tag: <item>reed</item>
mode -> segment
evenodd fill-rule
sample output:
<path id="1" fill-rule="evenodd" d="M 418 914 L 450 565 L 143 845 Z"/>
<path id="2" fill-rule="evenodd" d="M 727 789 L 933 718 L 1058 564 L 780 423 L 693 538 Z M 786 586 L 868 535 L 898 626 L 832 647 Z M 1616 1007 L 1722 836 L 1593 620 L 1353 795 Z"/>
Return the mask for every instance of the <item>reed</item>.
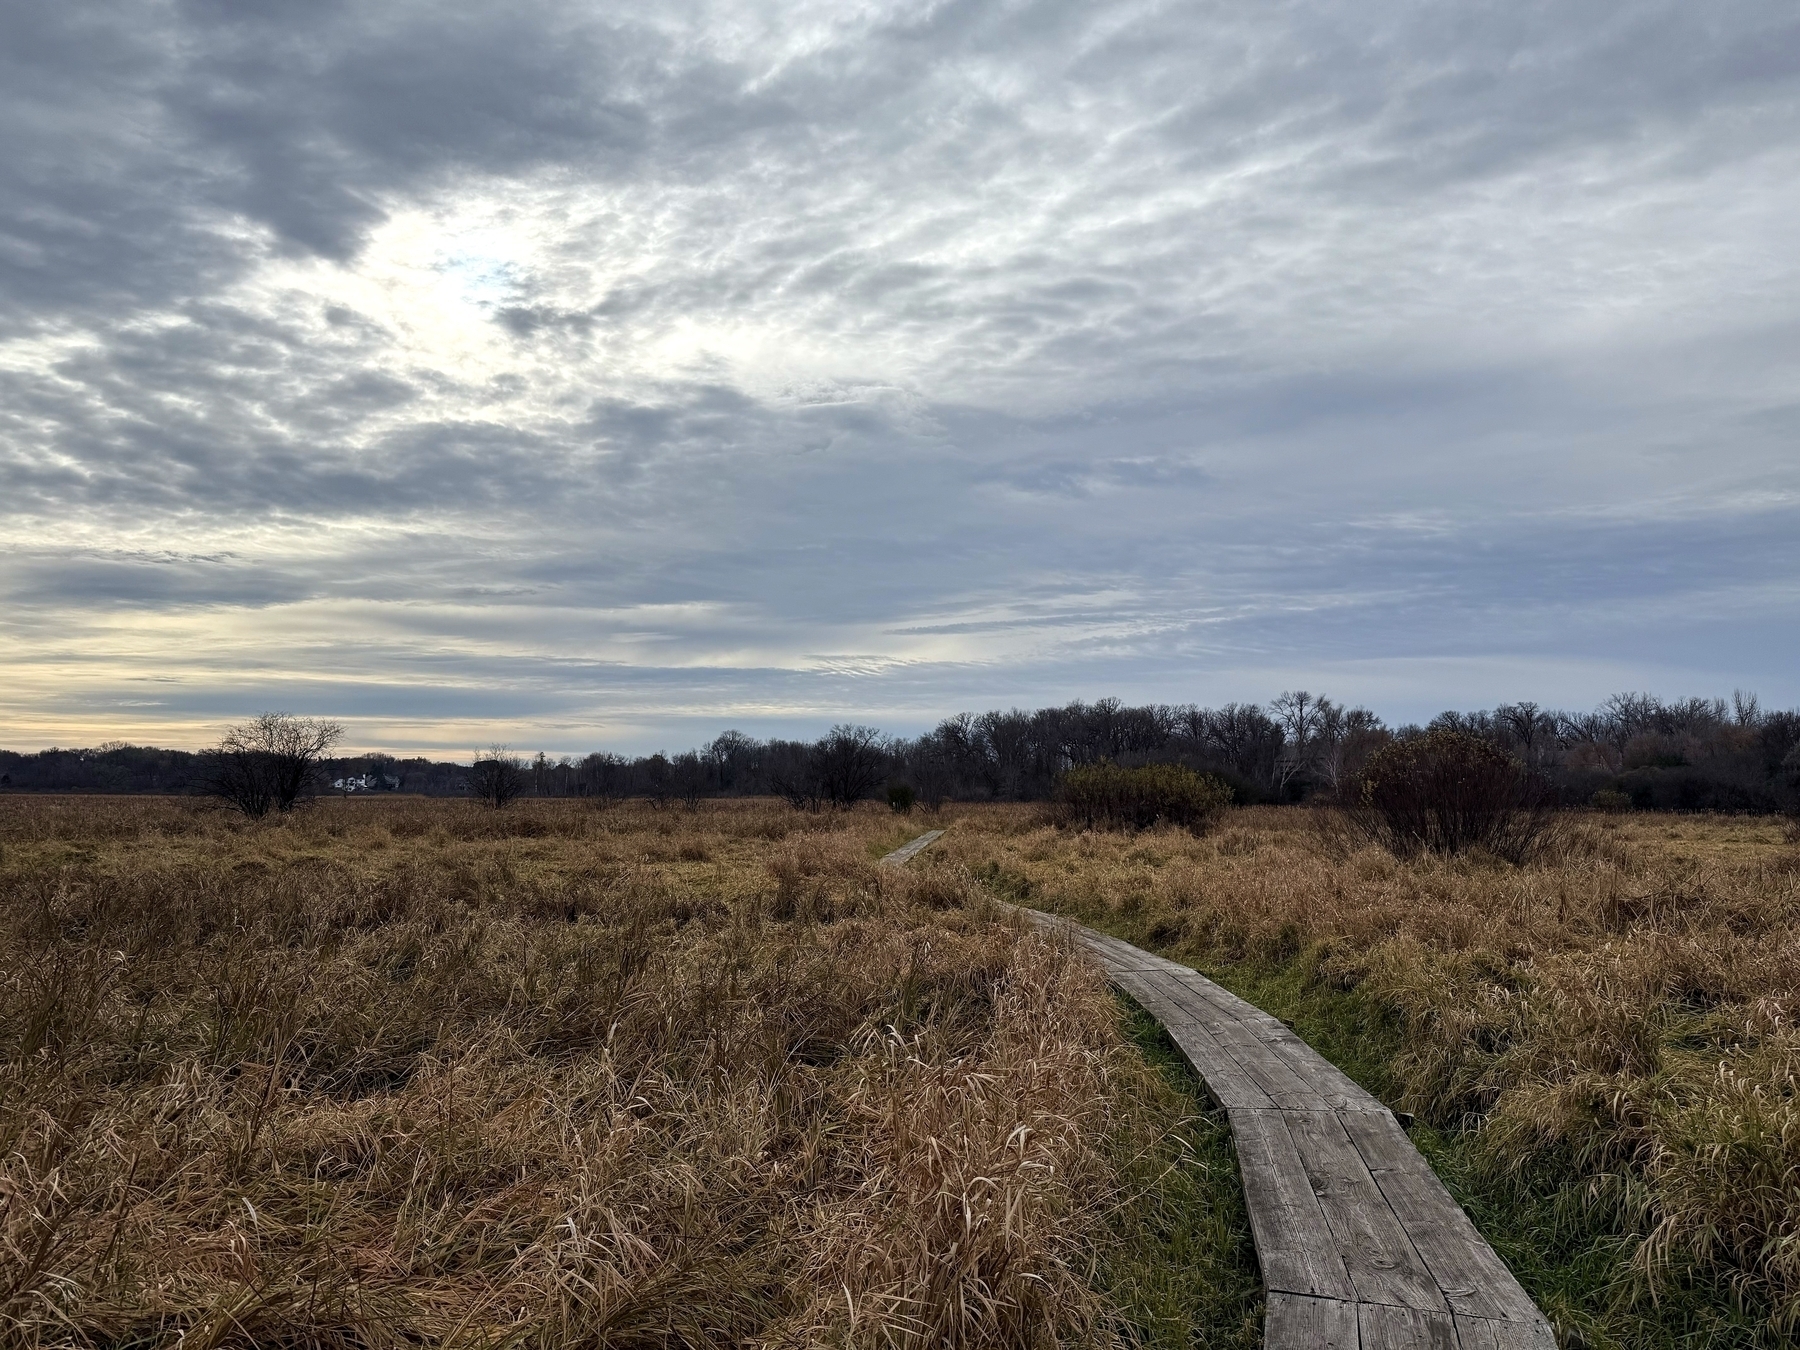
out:
<path id="1" fill-rule="evenodd" d="M 1166 829 L 1133 836 L 1049 829 L 1029 807 L 968 814 L 945 846 L 1004 897 L 1077 917 L 1241 984 L 1276 974 L 1346 1017 L 1353 1003 L 1373 1016 L 1368 1035 L 1344 1035 L 1344 1053 L 1380 1056 L 1370 1085 L 1457 1139 L 1485 1192 L 1555 1219 L 1532 1238 L 1545 1254 L 1560 1250 L 1555 1224 L 1574 1224 L 1611 1253 L 1582 1311 L 1603 1344 L 1609 1326 L 1752 1326 L 1751 1342 L 1786 1345 L 1800 1330 L 1800 850 L 1776 820 L 1732 817 L 1587 816 L 1568 821 L 1558 848 L 1515 867 L 1481 851 L 1398 859 L 1332 820 L 1289 808 L 1237 811 L 1209 838 Z"/>
<path id="2" fill-rule="evenodd" d="M 10 1346 L 1107 1345 L 1135 1336 L 1131 1311 L 1105 1292 L 1122 1212 L 1160 1187 L 1174 1165 L 1146 1168 L 1184 1119 L 1118 1031 L 1117 1007 L 1089 967 L 1011 921 L 954 861 L 883 871 L 871 859 L 905 834 L 886 810 L 810 815 L 769 803 L 709 803 L 696 810 L 523 801 L 502 814 L 462 803 L 351 799 L 255 824 L 178 800 L 0 798 L 0 1340 Z"/>

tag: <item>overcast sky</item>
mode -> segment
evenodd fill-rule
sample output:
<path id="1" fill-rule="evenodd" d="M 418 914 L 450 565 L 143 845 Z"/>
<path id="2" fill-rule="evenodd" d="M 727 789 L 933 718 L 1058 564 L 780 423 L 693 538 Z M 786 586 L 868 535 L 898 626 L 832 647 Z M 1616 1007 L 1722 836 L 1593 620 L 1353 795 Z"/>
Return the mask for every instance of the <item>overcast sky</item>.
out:
<path id="1" fill-rule="evenodd" d="M 844 717 L 910 732 L 958 710 L 1101 697 L 1217 704 L 1305 686 L 1401 719 L 1517 698 L 1582 708 L 1621 688 L 1800 700 L 1800 12 L 1780 3 L 1094 3 L 562 3 L 0 2 L 0 744 L 197 743 L 264 707 L 340 717 L 357 747 L 461 753 L 495 740 L 553 752 L 686 746 L 723 728 L 810 733 Z"/>

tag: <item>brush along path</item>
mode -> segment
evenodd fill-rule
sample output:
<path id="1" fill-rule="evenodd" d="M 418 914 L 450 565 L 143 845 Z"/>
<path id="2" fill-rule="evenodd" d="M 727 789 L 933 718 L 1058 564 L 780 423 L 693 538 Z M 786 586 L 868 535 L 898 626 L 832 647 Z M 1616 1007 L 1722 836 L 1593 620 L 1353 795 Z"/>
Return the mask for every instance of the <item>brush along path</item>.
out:
<path id="1" fill-rule="evenodd" d="M 1392 1113 L 1274 1018 L 1191 969 L 1067 921 L 1026 911 L 1043 928 L 1067 928 L 1119 987 L 1159 1020 L 1227 1113 L 1236 1143 L 1255 1244 L 1269 1294 L 1265 1341 L 1268 1349 L 1417 1347 L 1435 1350 L 1552 1350 L 1555 1341 L 1548 1323 L 1406 1137 Z"/>
<path id="2" fill-rule="evenodd" d="M 1026 909 L 1021 912 L 1042 928 L 1065 931 L 1103 966 L 1112 982 L 1157 1019 L 1227 1113 L 1237 1149 L 1253 1236 L 1269 1297 L 1265 1325 L 1266 1350 L 1554 1350 L 1555 1338 L 1546 1320 L 1407 1138 L 1392 1113 L 1276 1019 L 1187 967 L 1061 918 Z M 934 830 L 882 861 L 902 864 L 942 834 Z"/>

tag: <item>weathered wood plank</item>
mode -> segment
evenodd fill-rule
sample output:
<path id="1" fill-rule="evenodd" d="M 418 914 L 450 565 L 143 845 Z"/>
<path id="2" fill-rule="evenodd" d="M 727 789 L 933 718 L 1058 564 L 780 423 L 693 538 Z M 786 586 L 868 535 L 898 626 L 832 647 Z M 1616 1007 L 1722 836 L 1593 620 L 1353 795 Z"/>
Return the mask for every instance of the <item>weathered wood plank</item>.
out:
<path id="1" fill-rule="evenodd" d="M 1218 1104 L 1226 1108 L 1269 1108 L 1274 1105 L 1268 1097 L 1210 1035 L 1164 995 L 1155 973 L 1125 972 L 1114 975 L 1115 984 L 1133 997 L 1162 1024 L 1185 1059 L 1200 1077 Z"/>
<path id="2" fill-rule="evenodd" d="M 1264 1327 L 1264 1350 L 1359 1350 L 1359 1330 L 1355 1303 L 1273 1292 L 1268 1295 Z"/>
<path id="3" fill-rule="evenodd" d="M 1425 1163 L 1388 1110 L 1278 1020 L 1187 967 L 1064 920 L 1032 914 L 1033 923 L 1065 932 L 1108 972 L 1110 979 L 1158 1020 L 1229 1113 L 1252 1229 L 1269 1296 L 1265 1344 L 1278 1350 L 1310 1346 L 1447 1350 L 1555 1350 L 1550 1326 Z"/>
<path id="4" fill-rule="evenodd" d="M 1278 1107 L 1300 1110 L 1327 1110 L 1331 1106 L 1278 1054 L 1241 1021 L 1224 1014 L 1189 982 L 1171 977 L 1165 987 L 1169 996 L 1208 1033 Z"/>
<path id="5" fill-rule="evenodd" d="M 1166 960 L 1079 924 L 1068 918 L 1020 907 L 1017 911 L 1040 930 L 1066 937 L 1090 955 L 1109 973 L 1136 970 L 1163 970 L 1170 964 Z"/>
<path id="6" fill-rule="evenodd" d="M 1358 1305 L 1359 1338 L 1362 1350 L 1459 1350 L 1455 1328 L 1450 1314 L 1405 1307 L 1365 1302 Z"/>
<path id="7" fill-rule="evenodd" d="M 1259 1036 L 1322 1096 L 1340 1110 L 1376 1110 L 1389 1115 L 1387 1107 L 1329 1061 L 1315 1051 L 1290 1028 L 1276 1019 L 1266 1018 L 1255 1026 Z"/>
<path id="8" fill-rule="evenodd" d="M 1288 1112 L 1284 1117 L 1359 1299 L 1447 1313 L 1449 1309 L 1438 1285 L 1374 1180 L 1336 1112 Z"/>
<path id="9" fill-rule="evenodd" d="M 1265 1284 L 1272 1291 L 1354 1301 L 1356 1293 L 1281 1112 L 1277 1110 L 1236 1110 L 1229 1113 L 1254 1241 Z"/>
<path id="10" fill-rule="evenodd" d="M 1392 1118 L 1358 1116 L 1343 1121 L 1352 1141 L 1434 1277 L 1454 1313 L 1476 1317 L 1531 1324 L 1543 1322 L 1542 1316 L 1511 1272 L 1483 1238 Z"/>
<path id="11" fill-rule="evenodd" d="M 1459 1342 L 1459 1350 L 1556 1350 L 1556 1336 L 1547 1321 L 1540 1317 L 1529 1323 L 1496 1320 L 1456 1315 L 1454 1320 Z"/>
<path id="12" fill-rule="evenodd" d="M 1179 964 L 1145 951 L 1117 938 L 1083 928 L 1077 931 L 1077 940 L 1110 969 L 1168 971 L 1185 970 Z"/>
<path id="13" fill-rule="evenodd" d="M 940 829 L 927 832 L 879 859 L 880 865 L 902 865 L 917 855 L 943 835 L 944 831 Z"/>

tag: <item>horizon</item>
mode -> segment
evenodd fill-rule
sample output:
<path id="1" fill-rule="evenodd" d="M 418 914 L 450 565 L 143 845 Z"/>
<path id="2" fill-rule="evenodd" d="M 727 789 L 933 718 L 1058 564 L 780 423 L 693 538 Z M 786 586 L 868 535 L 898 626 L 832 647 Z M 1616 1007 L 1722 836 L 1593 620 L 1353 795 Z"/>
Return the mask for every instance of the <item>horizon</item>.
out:
<path id="1" fill-rule="evenodd" d="M 802 736 L 843 720 L 913 735 L 960 709 L 1056 706 L 1110 692 L 1126 702 L 1257 702 L 1302 687 L 1404 723 L 1522 698 L 1582 710 L 1621 690 L 1760 692 L 1766 707 L 1800 707 L 1800 250 L 1800 29 L 1761 6 L 1571 6 L 1540 16 L 1317 1 L 1278 11 L 1215 4 L 677 3 L 653 11 L 538 0 L 515 6 L 110 10 L 81 2 L 11 11 L 0 48 L 0 369 L 0 745 L 37 748 L 121 740 L 195 750 L 261 708 L 330 717 L 383 753 L 445 755 L 496 742 L 566 753 L 697 745 L 702 729 Z"/>
<path id="2" fill-rule="evenodd" d="M 619 754 L 629 758 L 703 752 L 715 738 L 733 730 L 761 741 L 783 740 L 803 743 L 817 740 L 837 725 L 871 725 L 886 738 L 911 741 L 938 728 L 946 719 L 965 713 L 1024 712 L 1069 708 L 1079 703 L 1091 707 L 1110 695 L 1036 707 L 963 708 L 915 726 L 892 727 L 841 717 L 820 723 L 780 723 L 761 730 L 747 722 L 711 725 L 687 742 L 585 744 L 572 746 L 530 745 L 502 742 L 500 748 L 526 759 L 541 754 L 554 761 L 565 758 L 575 762 L 594 754 Z M 346 726 L 346 738 L 326 758 L 332 762 L 376 756 L 454 763 L 472 762 L 487 753 L 494 745 L 420 747 L 360 746 L 352 743 Z M 1439 708 L 1433 712 L 1402 718 L 1391 717 L 1378 708 L 1371 709 L 1382 726 L 1395 731 L 1425 726 L 1441 714 L 1490 712 L 1507 704 L 1534 704 L 1541 713 L 1578 715 L 1603 710 L 1599 702 L 1591 707 L 1535 700 L 1509 699 L 1478 705 Z M 211 739 L 186 745 L 111 737 L 85 744 L 64 743 L 25 747 L 0 743 L 0 753 L 27 754 L 102 750 L 109 746 L 196 753 L 211 748 L 220 739 L 216 733 Z M 1728 708 L 1734 696 L 1749 695 L 1751 706 L 1765 714 L 1789 710 L 1760 698 L 1759 692 L 1738 686 L 1728 695 L 1687 693 L 1673 698 L 1653 691 L 1614 691 L 1614 695 L 1638 694 L 1667 705 L 1702 698 Z M 1221 700 L 1215 702 L 1158 700 L 1166 706 L 1222 707 L 1228 703 L 1250 703 L 1269 713 L 1273 695 L 1263 699 Z M 1353 701 L 1337 700 L 1329 691 L 1307 691 L 1348 707 L 1360 707 Z M 334 721 L 327 713 L 296 714 Z M 1124 708 L 1148 706 L 1119 698 Z M 260 710 L 288 714 L 291 710 Z"/>

